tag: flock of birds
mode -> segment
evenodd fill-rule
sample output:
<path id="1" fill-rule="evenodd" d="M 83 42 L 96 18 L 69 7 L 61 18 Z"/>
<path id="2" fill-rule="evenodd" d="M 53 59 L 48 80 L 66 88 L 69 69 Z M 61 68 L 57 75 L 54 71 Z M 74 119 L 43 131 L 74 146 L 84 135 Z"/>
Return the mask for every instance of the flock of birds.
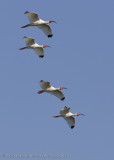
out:
<path id="1" fill-rule="evenodd" d="M 43 20 L 39 18 L 38 14 L 26 11 L 25 14 L 28 18 L 30 22 L 30 23 L 21 27 L 21 28 L 25 28 L 31 26 L 35 26 L 42 30 L 46 35 L 49 38 L 53 36 L 52 31 L 49 25 L 48 24 L 53 22 L 57 23 L 56 22 L 51 20 L 47 21 L 43 21 Z M 60 87 L 56 88 L 51 85 L 50 82 L 41 80 L 40 83 L 40 87 L 41 85 L 42 90 L 38 91 L 38 94 L 40 94 L 44 92 L 50 93 L 51 94 L 55 96 L 61 100 L 63 101 L 65 98 L 65 97 L 61 90 L 64 89 L 68 89 L 64 87 Z M 26 44 L 26 46 L 22 48 L 20 48 L 20 50 L 27 49 L 32 49 L 37 53 L 40 58 L 43 58 L 44 56 L 44 49 L 42 48 L 49 47 L 51 46 L 43 45 L 38 45 L 35 41 L 35 39 L 28 37 L 24 37 L 24 40 Z M 52 116 L 56 118 L 59 117 L 63 117 L 67 122 L 70 128 L 73 129 L 75 125 L 75 118 L 72 116 L 78 116 L 83 115 L 85 114 L 77 113 L 74 114 L 69 111 L 70 109 L 70 107 L 66 107 L 65 105 L 64 109 L 60 110 L 60 114 L 55 116 Z"/>

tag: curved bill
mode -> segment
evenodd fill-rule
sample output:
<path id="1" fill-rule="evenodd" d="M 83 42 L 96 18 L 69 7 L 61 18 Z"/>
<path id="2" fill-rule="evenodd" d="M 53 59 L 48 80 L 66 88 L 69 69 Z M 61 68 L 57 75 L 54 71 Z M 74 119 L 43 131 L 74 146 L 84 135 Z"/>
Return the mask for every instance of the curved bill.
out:
<path id="1" fill-rule="evenodd" d="M 63 89 L 68 89 L 65 87 L 63 87 Z"/>
<path id="2" fill-rule="evenodd" d="M 85 114 L 81 114 L 81 113 L 79 114 L 85 116 Z"/>
<path id="3" fill-rule="evenodd" d="M 51 48 L 52 47 L 47 45 L 47 47 Z"/>
<path id="4" fill-rule="evenodd" d="M 57 24 L 56 20 L 55 22 L 54 20 L 53 22 Z"/>

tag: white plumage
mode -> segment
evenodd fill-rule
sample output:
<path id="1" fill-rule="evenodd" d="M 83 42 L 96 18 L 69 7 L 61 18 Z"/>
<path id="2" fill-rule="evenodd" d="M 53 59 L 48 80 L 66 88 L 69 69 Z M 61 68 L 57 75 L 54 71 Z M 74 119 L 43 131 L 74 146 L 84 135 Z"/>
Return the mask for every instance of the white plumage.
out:
<path id="1" fill-rule="evenodd" d="M 51 46 L 43 45 L 38 45 L 35 41 L 35 39 L 27 37 L 24 37 L 24 40 L 26 44 L 26 46 L 22 48 L 20 48 L 20 50 L 27 49 L 33 49 L 41 59 L 42 58 L 44 57 L 44 49 L 42 48 L 49 47 Z"/>
<path id="2" fill-rule="evenodd" d="M 70 107 L 63 107 L 65 108 L 60 111 L 60 115 L 54 116 L 52 116 L 56 118 L 59 117 L 63 117 L 66 121 L 68 125 L 71 129 L 73 129 L 75 125 L 75 118 L 72 116 L 76 116 L 83 115 L 85 114 L 78 113 L 72 114 L 70 111 L 69 113 Z"/>
<path id="3" fill-rule="evenodd" d="M 52 86 L 51 86 L 50 82 L 41 80 L 40 83 L 40 85 L 43 90 L 41 90 L 37 93 L 39 94 L 45 92 L 49 93 L 57 97 L 62 100 L 66 99 L 65 98 L 64 94 L 60 91 L 63 89 L 67 89 L 65 87 L 61 87 L 55 88 Z"/>
<path id="4" fill-rule="evenodd" d="M 43 20 L 39 18 L 38 14 L 26 11 L 25 13 L 28 18 L 30 22 L 30 24 L 25 25 L 20 28 L 23 28 L 31 26 L 36 26 L 42 30 L 48 37 L 48 38 L 53 36 L 52 31 L 49 25 L 47 24 L 50 23 L 55 22 L 56 24 L 56 22 L 51 20 L 47 21 L 43 21 Z"/>

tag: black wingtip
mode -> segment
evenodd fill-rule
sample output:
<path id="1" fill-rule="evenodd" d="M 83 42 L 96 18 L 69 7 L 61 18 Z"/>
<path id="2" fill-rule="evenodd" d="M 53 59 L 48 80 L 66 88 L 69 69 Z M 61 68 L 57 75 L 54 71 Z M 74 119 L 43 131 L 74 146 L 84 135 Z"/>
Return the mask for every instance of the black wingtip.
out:
<path id="1" fill-rule="evenodd" d="M 41 58 L 45 57 L 41 55 L 42 56 L 38 56 Z"/>
<path id="2" fill-rule="evenodd" d="M 24 36 L 23 39 L 28 37 Z"/>
<path id="3" fill-rule="evenodd" d="M 50 38 L 54 35 L 48 35 L 48 38 Z"/>
<path id="4" fill-rule="evenodd" d="M 26 14 L 30 12 L 27 11 L 23 14 Z"/>
<path id="5" fill-rule="evenodd" d="M 39 82 L 43 82 L 43 80 L 42 80 Z"/>
<path id="6" fill-rule="evenodd" d="M 75 128 L 73 127 L 75 126 L 71 126 L 71 129 Z"/>
<path id="7" fill-rule="evenodd" d="M 60 99 L 62 100 L 62 101 L 66 98 L 64 97 Z"/>

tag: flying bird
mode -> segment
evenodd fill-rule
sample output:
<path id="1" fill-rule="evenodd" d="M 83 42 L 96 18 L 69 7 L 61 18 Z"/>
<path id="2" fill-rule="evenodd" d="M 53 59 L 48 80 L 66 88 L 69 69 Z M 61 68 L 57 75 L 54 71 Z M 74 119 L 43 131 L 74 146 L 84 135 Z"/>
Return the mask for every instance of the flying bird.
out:
<path id="1" fill-rule="evenodd" d="M 57 97 L 61 100 L 64 100 L 65 98 L 64 94 L 60 91 L 63 89 L 68 89 L 64 87 L 53 88 L 55 87 L 51 86 L 50 82 L 41 80 L 40 83 L 40 85 L 43 90 L 38 91 L 38 94 L 40 94 L 44 92 L 50 93 L 51 94 Z"/>
<path id="2" fill-rule="evenodd" d="M 44 49 L 42 48 L 49 47 L 51 46 L 43 45 L 38 45 L 35 41 L 35 39 L 27 37 L 24 37 L 24 42 L 25 40 L 26 46 L 24 47 L 19 49 L 19 50 L 28 49 L 32 49 L 37 53 L 40 58 L 43 58 L 44 56 Z"/>
<path id="3" fill-rule="evenodd" d="M 49 25 L 48 24 L 53 22 L 57 23 L 56 22 L 52 20 L 46 21 L 43 20 L 39 18 L 38 14 L 26 11 L 25 14 L 28 18 L 30 22 L 30 23 L 21 27 L 22 28 L 28 27 L 31 26 L 36 26 L 44 32 L 48 37 L 49 38 L 53 36 L 52 31 Z"/>
<path id="4" fill-rule="evenodd" d="M 75 118 L 72 116 L 78 116 L 83 115 L 85 114 L 77 113 L 74 114 L 70 112 L 69 113 L 70 107 L 66 107 L 65 105 L 64 109 L 60 110 L 60 114 L 56 116 L 52 116 L 55 118 L 59 117 L 63 117 L 66 121 L 71 129 L 73 129 L 75 125 Z"/>

